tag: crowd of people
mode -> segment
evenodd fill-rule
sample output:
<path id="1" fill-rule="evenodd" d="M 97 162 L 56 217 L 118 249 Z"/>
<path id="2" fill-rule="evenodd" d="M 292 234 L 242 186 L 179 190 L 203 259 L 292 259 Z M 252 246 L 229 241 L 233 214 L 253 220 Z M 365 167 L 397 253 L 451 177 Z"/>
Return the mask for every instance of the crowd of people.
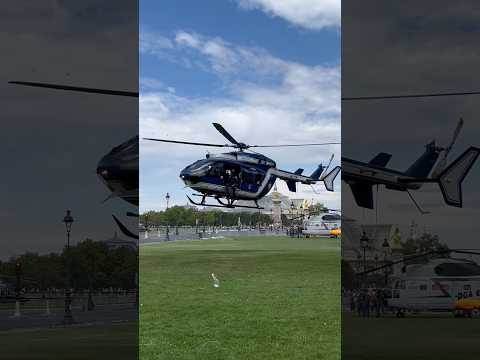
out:
<path id="1" fill-rule="evenodd" d="M 346 294 L 349 300 L 349 307 L 351 312 L 356 312 L 359 317 L 369 317 L 373 316 L 378 317 L 385 315 L 388 311 L 387 293 L 384 289 L 372 287 L 364 288 L 348 290 Z"/>

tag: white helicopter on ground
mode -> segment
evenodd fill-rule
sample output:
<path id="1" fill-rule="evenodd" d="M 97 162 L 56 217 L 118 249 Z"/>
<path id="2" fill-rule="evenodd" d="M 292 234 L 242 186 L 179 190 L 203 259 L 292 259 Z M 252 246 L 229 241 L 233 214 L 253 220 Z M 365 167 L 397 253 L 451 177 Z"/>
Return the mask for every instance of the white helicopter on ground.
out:
<path id="1" fill-rule="evenodd" d="M 465 316 L 480 315 L 480 265 L 472 260 L 463 258 L 442 257 L 429 260 L 427 263 L 406 265 L 402 266 L 402 274 L 392 282 L 391 295 L 387 301 L 389 307 L 395 310 L 397 317 L 404 317 L 406 312 L 418 313 L 423 312 L 452 312 L 457 316 Z M 480 252 L 465 250 L 445 250 L 416 255 L 364 272 L 363 274 L 371 273 L 390 266 L 415 259 L 435 254 L 446 254 L 454 253 L 476 255 L 480 255 Z"/>
<path id="2" fill-rule="evenodd" d="M 311 217 L 305 221 L 302 232 L 306 237 L 314 236 L 333 237 L 338 238 L 341 234 L 341 215 L 331 212 L 325 211 Z"/>

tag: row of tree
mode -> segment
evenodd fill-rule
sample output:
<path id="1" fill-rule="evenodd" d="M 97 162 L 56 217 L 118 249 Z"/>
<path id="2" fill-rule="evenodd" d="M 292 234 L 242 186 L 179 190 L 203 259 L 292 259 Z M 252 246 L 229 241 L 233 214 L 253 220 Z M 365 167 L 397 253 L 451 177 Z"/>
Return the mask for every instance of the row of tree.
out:
<path id="1" fill-rule="evenodd" d="M 273 221 L 271 214 L 265 214 L 258 211 L 236 211 L 228 212 L 217 209 L 199 211 L 198 209 L 193 207 L 174 206 L 162 211 L 149 211 L 140 215 L 140 223 L 144 226 L 194 226 L 198 225 L 203 226 L 237 226 L 239 217 L 241 224 L 255 226 L 259 224 L 264 225 L 270 225 Z M 328 211 L 322 203 L 317 203 L 309 207 L 309 212 L 312 214 Z M 292 220 L 282 213 L 282 224 L 288 226 Z M 292 221 L 297 222 L 302 220 L 302 216 L 298 216 Z"/>
<path id="2" fill-rule="evenodd" d="M 27 253 L 0 263 L 0 279 L 14 287 L 44 290 L 53 288 L 60 289 L 65 288 L 67 269 L 67 265 L 70 270 L 72 287 L 76 289 L 86 289 L 95 290 L 108 288 L 123 289 L 132 289 L 136 287 L 136 280 L 138 265 L 137 249 L 126 246 L 112 248 L 105 243 L 88 239 L 70 247 L 69 253 L 65 248 L 60 254 L 54 253 L 43 255 L 35 253 Z"/>
<path id="3" fill-rule="evenodd" d="M 258 212 L 227 212 L 218 210 L 200 211 L 195 208 L 178 206 L 174 206 L 164 211 L 149 211 L 140 215 L 140 222 L 144 227 L 159 226 L 197 226 L 237 226 L 240 217 L 240 224 L 256 226 L 259 224 L 266 224 L 268 225 L 272 223 L 272 216 Z"/>

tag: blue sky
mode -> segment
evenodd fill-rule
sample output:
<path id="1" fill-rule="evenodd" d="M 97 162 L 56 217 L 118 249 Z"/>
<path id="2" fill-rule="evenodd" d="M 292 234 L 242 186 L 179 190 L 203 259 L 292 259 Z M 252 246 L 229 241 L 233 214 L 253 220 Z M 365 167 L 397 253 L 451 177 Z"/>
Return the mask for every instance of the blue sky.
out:
<path id="1" fill-rule="evenodd" d="M 211 0 L 199 2 L 141 0 L 140 5 L 140 135 L 191 141 L 226 142 L 212 126 L 211 122 L 220 122 L 240 141 L 259 144 L 340 141 L 340 0 L 287 0 L 280 2 L 272 0 Z M 146 142 L 141 140 L 140 189 L 141 211 L 165 208 L 165 193 L 170 192 L 172 204 L 186 204 L 185 194 L 191 192 L 183 187 L 178 175 L 183 167 L 205 156 L 207 148 Z M 340 162 L 340 146 L 332 147 L 272 150 L 263 152 L 277 161 L 278 167 L 289 171 L 303 166 L 305 173 L 312 172 L 319 163 L 327 161 L 331 154 L 335 154 L 336 162 Z M 301 186 L 298 193 L 289 193 L 284 183 L 277 180 L 279 190 L 294 198 L 314 198 L 332 207 L 340 206 L 340 192 L 317 195 L 308 187 Z M 324 187 L 317 185 L 316 190 L 321 191 Z"/>

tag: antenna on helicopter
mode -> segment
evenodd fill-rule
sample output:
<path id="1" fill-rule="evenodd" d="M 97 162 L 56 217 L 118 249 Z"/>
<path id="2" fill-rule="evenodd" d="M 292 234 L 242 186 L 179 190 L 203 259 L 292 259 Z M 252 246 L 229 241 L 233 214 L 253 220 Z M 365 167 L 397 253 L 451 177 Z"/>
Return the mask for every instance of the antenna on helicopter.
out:
<path id="1" fill-rule="evenodd" d="M 322 180 L 323 180 L 326 175 L 328 174 L 328 170 L 333 160 L 334 156 L 334 154 L 332 154 L 327 165 L 324 169 L 319 179 Z"/>

